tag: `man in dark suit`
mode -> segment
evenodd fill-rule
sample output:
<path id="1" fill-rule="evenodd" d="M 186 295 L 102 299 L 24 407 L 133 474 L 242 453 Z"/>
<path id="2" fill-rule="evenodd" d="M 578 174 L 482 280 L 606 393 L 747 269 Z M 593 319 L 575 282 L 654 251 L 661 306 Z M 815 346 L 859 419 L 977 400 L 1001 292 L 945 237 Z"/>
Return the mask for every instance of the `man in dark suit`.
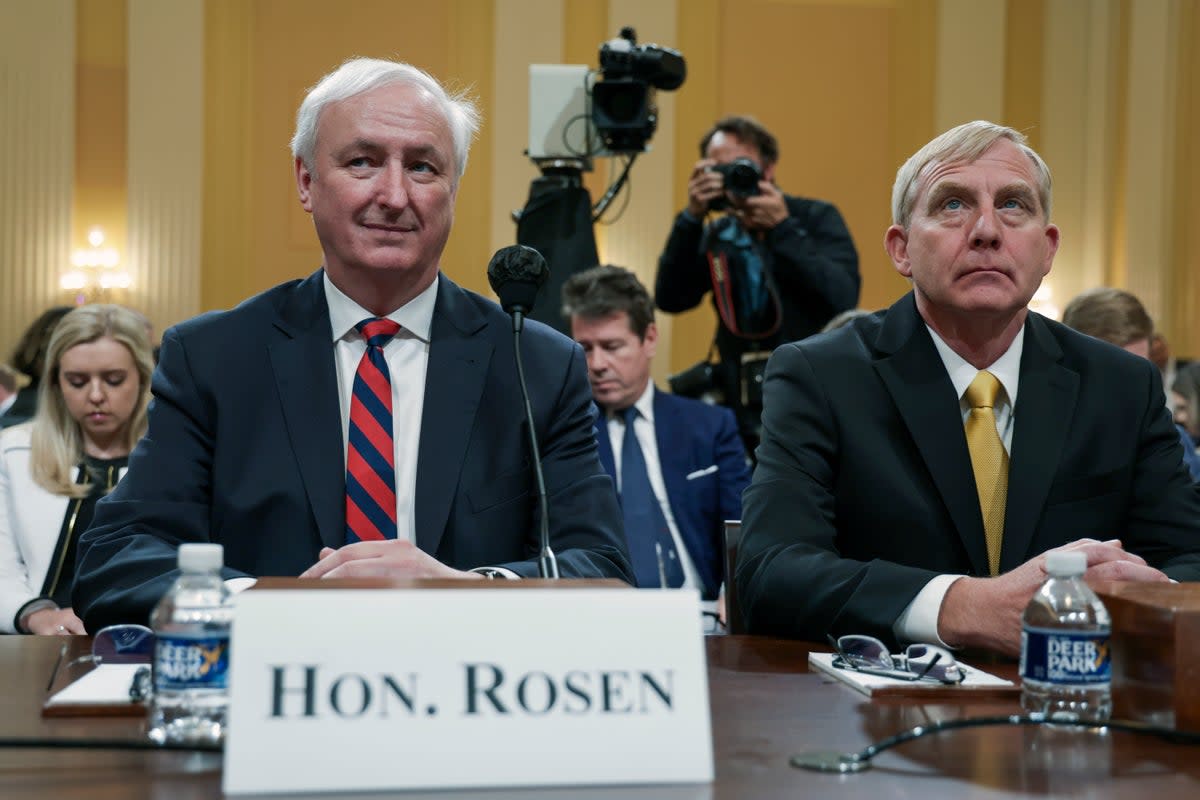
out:
<path id="1" fill-rule="evenodd" d="M 922 640 L 1017 654 L 1023 608 L 1044 578 L 1044 552 L 1065 547 L 1085 551 L 1090 579 L 1153 581 L 1200 579 L 1200 499 L 1185 469 L 1154 366 L 1029 311 L 1026 306 L 1051 266 L 1060 234 L 1049 222 L 1050 176 L 1044 163 L 1017 131 L 978 121 L 953 129 L 927 144 L 899 170 L 893 194 L 893 221 L 884 243 L 898 271 L 913 282 L 913 291 L 886 311 L 855 320 L 843 329 L 777 349 L 767 370 L 763 440 L 754 479 L 744 498 L 744 527 L 736 578 L 747 623 L 753 631 L 822 641 L 827 634 L 870 634 L 891 643 Z"/>
<path id="2" fill-rule="evenodd" d="M 36 392 L 28 387 L 29 379 L 6 364 L 0 364 L 0 429 L 13 426 L 28 421 L 36 411 Z"/>
<path id="3" fill-rule="evenodd" d="M 731 410 L 660 392 L 650 379 L 650 366 L 658 344 L 651 297 L 633 273 L 615 266 L 599 266 L 572 276 L 563 286 L 563 312 L 570 320 L 572 336 L 584 348 L 594 397 L 604 412 L 595 425 L 601 461 L 620 489 L 626 519 L 625 530 L 639 587 L 660 587 L 665 577 L 668 586 L 697 588 L 704 600 L 716 600 L 723 580 L 723 522 L 741 517 L 741 494 L 750 479 L 745 454 Z M 632 466 L 650 482 L 645 497 L 659 507 L 644 516 L 650 525 L 639 527 L 630 509 L 632 480 L 625 473 L 633 433 L 640 459 Z"/>
<path id="4" fill-rule="evenodd" d="M 478 117 L 469 101 L 448 95 L 430 76 L 406 64 L 356 58 L 328 75 L 307 95 L 298 115 L 293 150 L 300 203 L 312 215 L 324 256 L 323 268 L 306 279 L 278 286 L 227 312 L 204 315 L 165 333 L 147 435 L 132 456 L 128 478 L 97 509 L 94 525 L 81 539 L 74 605 L 90 631 L 111 622 L 141 622 L 174 578 L 178 544 L 213 541 L 225 545 L 226 578 L 237 584 L 259 575 L 486 578 L 536 576 L 538 522 L 520 389 L 514 377 L 511 320 L 493 303 L 458 287 L 438 271 L 440 258 L 452 224 L 454 200 Z M 595 453 L 592 408 L 581 349 L 543 325 L 527 324 L 523 350 L 550 503 L 550 534 L 563 577 L 630 577 L 615 495 Z"/>

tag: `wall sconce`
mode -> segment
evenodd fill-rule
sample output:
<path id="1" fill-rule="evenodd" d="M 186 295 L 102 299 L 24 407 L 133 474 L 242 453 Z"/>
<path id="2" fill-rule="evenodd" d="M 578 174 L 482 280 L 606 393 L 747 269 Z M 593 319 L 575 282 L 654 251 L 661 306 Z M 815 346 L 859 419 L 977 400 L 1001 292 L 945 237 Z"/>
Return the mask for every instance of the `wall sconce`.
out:
<path id="1" fill-rule="evenodd" d="M 74 251 L 71 258 L 72 269 L 60 276 L 60 289 L 75 293 L 74 304 L 81 305 L 106 298 L 109 291 L 117 289 L 129 289 L 133 282 L 128 272 L 119 268 L 120 260 L 119 253 L 113 248 L 104 247 L 105 236 L 102 229 L 95 227 L 88 232 L 88 248 Z"/>

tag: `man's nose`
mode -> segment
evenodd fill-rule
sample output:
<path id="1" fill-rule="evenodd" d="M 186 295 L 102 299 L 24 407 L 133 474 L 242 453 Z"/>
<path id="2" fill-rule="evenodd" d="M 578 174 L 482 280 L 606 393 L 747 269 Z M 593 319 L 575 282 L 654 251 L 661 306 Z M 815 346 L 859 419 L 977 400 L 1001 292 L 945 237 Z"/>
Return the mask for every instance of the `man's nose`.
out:
<path id="1" fill-rule="evenodd" d="M 389 162 L 388 166 L 380 173 L 378 189 L 378 201 L 380 205 L 391 208 L 404 208 L 407 204 L 407 178 L 406 173 L 402 166 L 393 164 Z"/>
<path id="2" fill-rule="evenodd" d="M 980 211 L 974 223 L 972 230 L 972 246 L 976 248 L 991 249 L 999 247 L 1001 230 L 996 210 L 988 206 L 983 206 Z"/>
<path id="3" fill-rule="evenodd" d="M 604 355 L 602 350 L 595 348 L 587 354 L 587 363 L 590 372 L 596 374 L 602 373 L 605 369 L 607 365 L 607 360 Z"/>

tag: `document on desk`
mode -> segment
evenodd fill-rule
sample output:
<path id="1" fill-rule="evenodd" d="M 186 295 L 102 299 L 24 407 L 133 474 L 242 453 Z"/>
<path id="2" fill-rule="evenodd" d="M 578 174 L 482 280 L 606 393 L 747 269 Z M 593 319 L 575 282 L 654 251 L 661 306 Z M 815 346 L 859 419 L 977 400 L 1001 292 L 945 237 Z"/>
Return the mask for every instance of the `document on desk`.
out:
<path id="1" fill-rule="evenodd" d="M 1004 698 L 1019 691 L 1019 685 L 976 668 L 958 662 L 966 677 L 961 684 L 945 684 L 928 681 L 910 681 L 859 672 L 834 666 L 833 661 L 837 656 L 833 653 L 810 652 L 808 658 L 811 667 L 870 697 L 919 697 L 931 694 L 953 694 L 966 693 L 977 699 L 982 694 L 995 694 Z"/>
<path id="2" fill-rule="evenodd" d="M 104 715 L 139 715 L 145 711 L 142 704 L 132 701 L 130 690 L 137 670 L 146 665 L 138 664 L 103 664 L 93 669 L 47 699 L 43 706 L 43 714 L 49 716 Z"/>

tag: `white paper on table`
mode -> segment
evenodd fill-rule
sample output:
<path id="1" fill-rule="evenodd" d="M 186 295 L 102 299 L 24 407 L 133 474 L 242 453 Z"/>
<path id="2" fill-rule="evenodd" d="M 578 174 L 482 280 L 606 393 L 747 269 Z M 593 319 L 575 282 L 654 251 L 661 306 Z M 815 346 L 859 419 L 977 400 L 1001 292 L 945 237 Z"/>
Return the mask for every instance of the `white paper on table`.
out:
<path id="1" fill-rule="evenodd" d="M 145 664 L 101 664 L 51 697 L 46 703 L 47 707 L 62 705 L 114 705 L 133 702 L 130 691 L 136 672 Z"/>

